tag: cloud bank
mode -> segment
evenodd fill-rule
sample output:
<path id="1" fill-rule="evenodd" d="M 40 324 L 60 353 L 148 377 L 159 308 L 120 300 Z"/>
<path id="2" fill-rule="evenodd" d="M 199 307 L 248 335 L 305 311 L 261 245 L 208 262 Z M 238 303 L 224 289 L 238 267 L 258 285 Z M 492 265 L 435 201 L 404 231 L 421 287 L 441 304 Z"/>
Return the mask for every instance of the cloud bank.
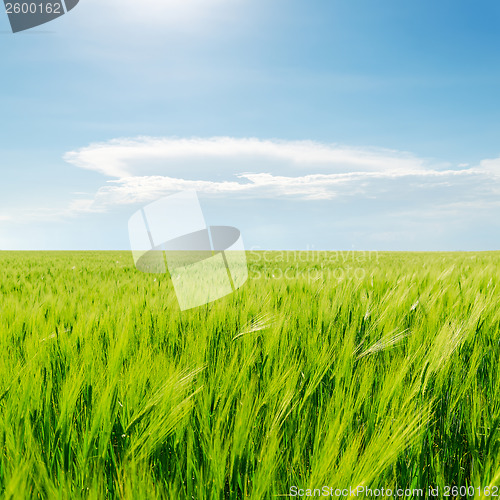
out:
<path id="1" fill-rule="evenodd" d="M 106 182 L 91 199 L 74 200 L 71 212 L 107 211 L 114 206 L 149 202 L 160 197 L 185 189 L 192 189 L 214 196 L 235 196 L 259 199 L 332 200 L 345 200 L 382 199 L 400 206 L 413 206 L 421 202 L 437 206 L 484 203 L 497 194 L 500 187 L 500 159 L 484 160 L 477 166 L 453 165 L 421 158 L 406 152 L 384 149 L 356 148 L 310 141 L 290 141 L 224 137 L 202 138 L 167 138 L 140 137 L 119 139 L 94 144 L 65 154 L 64 158 L 70 165 L 100 173 L 106 177 Z"/>

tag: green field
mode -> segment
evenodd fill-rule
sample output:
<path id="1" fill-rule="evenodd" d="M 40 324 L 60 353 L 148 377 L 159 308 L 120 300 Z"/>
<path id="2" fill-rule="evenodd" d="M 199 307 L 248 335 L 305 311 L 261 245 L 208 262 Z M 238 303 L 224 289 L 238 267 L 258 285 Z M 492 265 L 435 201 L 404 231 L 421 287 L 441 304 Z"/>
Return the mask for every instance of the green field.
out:
<path id="1" fill-rule="evenodd" d="M 500 253 L 249 253 L 249 280 L 238 292 L 201 308 L 180 312 L 169 276 L 138 273 L 128 252 L 0 252 L 0 492 L 4 498 L 261 499 L 290 494 L 290 488 L 426 488 L 439 485 L 441 499 L 446 485 L 467 487 L 478 497 L 484 495 L 483 487 L 500 485 L 500 309 Z"/>

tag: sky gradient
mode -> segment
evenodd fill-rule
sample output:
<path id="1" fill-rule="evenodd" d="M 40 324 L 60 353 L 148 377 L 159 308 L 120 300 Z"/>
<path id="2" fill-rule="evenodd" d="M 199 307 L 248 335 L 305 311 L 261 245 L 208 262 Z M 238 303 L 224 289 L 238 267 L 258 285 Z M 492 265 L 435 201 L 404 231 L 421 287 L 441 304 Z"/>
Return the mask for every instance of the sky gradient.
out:
<path id="1" fill-rule="evenodd" d="M 240 229 L 247 249 L 461 250 L 500 250 L 500 29 L 500 4 L 495 1 L 418 1 L 319 0 L 315 1 L 270 0 L 82 0 L 73 11 L 50 23 L 23 33 L 11 34 L 6 13 L 0 14 L 0 110 L 0 249 L 129 249 L 127 221 L 138 208 L 158 198 L 185 189 L 197 189 L 208 224 L 234 225 Z"/>

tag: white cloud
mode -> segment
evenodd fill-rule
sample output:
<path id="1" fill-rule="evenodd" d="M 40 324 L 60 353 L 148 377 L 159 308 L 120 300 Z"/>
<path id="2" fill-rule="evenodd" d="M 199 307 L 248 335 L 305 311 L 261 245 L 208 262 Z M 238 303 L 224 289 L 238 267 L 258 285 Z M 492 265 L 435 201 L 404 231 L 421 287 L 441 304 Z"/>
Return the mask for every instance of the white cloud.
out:
<path id="1" fill-rule="evenodd" d="M 406 241 L 397 248 L 439 248 L 492 247 L 494 241 L 478 240 L 481 227 L 493 227 L 500 218 L 500 159 L 486 159 L 476 165 L 465 166 L 433 161 L 400 151 L 351 147 L 307 141 L 288 141 L 225 137 L 205 138 L 162 138 L 140 137 L 95 144 L 67 153 L 64 158 L 73 166 L 100 173 L 103 177 L 102 185 L 94 194 L 79 193 L 71 203 L 55 202 L 56 206 L 16 213 L 16 221 L 62 220 L 69 217 L 112 212 L 120 217 L 137 209 L 131 205 L 142 205 L 166 195 L 187 189 L 194 189 L 208 197 L 218 197 L 222 202 L 216 201 L 213 207 L 232 206 L 239 207 L 238 220 L 245 220 L 248 206 L 255 211 L 246 222 L 250 237 L 260 238 L 260 229 L 253 226 L 254 221 L 267 221 L 274 237 L 281 223 L 284 239 L 287 225 L 302 224 L 300 234 L 309 234 L 310 242 L 319 237 L 318 244 L 331 245 L 328 234 L 336 234 L 336 244 L 377 245 L 381 240 L 378 234 L 394 235 L 394 241 Z M 270 206 L 269 221 L 266 213 Z"/>
<path id="2" fill-rule="evenodd" d="M 192 189 L 206 194 L 230 196 L 236 194 L 241 197 L 264 198 L 276 199 L 285 197 L 308 200 L 326 200 L 336 198 L 376 198 L 382 194 L 387 200 L 394 196 L 401 198 L 403 192 L 428 190 L 434 188 L 454 186 L 451 182 L 440 182 L 441 177 L 449 179 L 459 176 L 465 179 L 461 182 L 462 188 L 469 186 L 470 171 L 445 170 L 413 173 L 403 172 L 361 172 L 334 174 L 314 174 L 303 176 L 277 176 L 267 173 L 237 175 L 237 181 L 215 181 L 182 179 L 163 176 L 146 176 L 128 177 L 108 182 L 106 186 L 100 188 L 93 203 L 86 200 L 86 211 L 98 211 L 115 205 L 119 205 L 150 202 L 160 197 L 183 190 Z"/>
<path id="3" fill-rule="evenodd" d="M 292 170 L 305 172 L 318 171 L 338 172 L 369 171 L 399 173 L 415 173 L 428 170 L 427 162 L 410 154 L 393 150 L 353 148 L 310 141 L 287 141 L 224 137 L 204 138 L 164 138 L 141 137 L 130 139 L 117 139 L 102 143 L 96 143 L 66 154 L 65 160 L 78 167 L 96 171 L 110 177 L 119 177 L 148 175 L 153 170 L 156 175 L 173 175 L 186 171 L 186 166 L 198 173 L 203 173 L 211 167 L 215 167 L 210 173 L 238 174 L 250 170 L 257 173 L 270 167 L 274 170 L 287 171 Z"/>
<path id="4" fill-rule="evenodd" d="M 141 137 L 129 139 L 116 139 L 108 142 L 95 144 L 67 153 L 64 157 L 72 165 L 104 175 L 103 184 L 94 195 L 79 196 L 66 207 L 43 210 L 24 215 L 30 219 L 71 217 L 83 214 L 107 212 L 118 206 L 147 203 L 166 195 L 187 189 L 193 189 L 212 196 L 235 196 L 254 199 L 331 200 L 360 205 L 371 200 L 397 213 L 409 212 L 456 211 L 489 206 L 497 212 L 500 189 L 500 160 L 485 160 L 477 166 L 465 167 L 429 161 L 404 152 L 390 150 L 346 147 L 309 141 L 288 141 L 225 137 L 205 138 L 162 138 Z"/>
<path id="5" fill-rule="evenodd" d="M 500 176 L 500 158 L 497 158 L 493 159 L 485 159 L 480 162 L 478 170 L 484 172 L 494 176 Z"/>
<path id="6" fill-rule="evenodd" d="M 111 179 L 98 191 L 93 201 L 80 201 L 82 212 L 99 211 L 117 205 L 147 202 L 180 190 L 191 189 L 215 195 L 221 194 L 260 198 L 290 197 L 313 200 L 353 197 L 375 198 L 382 195 L 386 197 L 401 197 L 403 192 L 426 191 L 438 188 L 444 190 L 460 185 L 469 185 L 469 181 L 457 180 L 477 175 L 477 170 L 460 168 L 452 169 L 446 164 L 433 163 L 410 154 L 393 150 L 357 148 L 307 141 L 288 141 L 225 137 L 203 138 L 162 138 L 141 137 L 129 139 L 117 139 L 103 143 L 97 143 L 66 154 L 65 159 L 73 165 L 100 173 Z M 78 205 L 71 206 L 71 213 L 78 209 Z"/>

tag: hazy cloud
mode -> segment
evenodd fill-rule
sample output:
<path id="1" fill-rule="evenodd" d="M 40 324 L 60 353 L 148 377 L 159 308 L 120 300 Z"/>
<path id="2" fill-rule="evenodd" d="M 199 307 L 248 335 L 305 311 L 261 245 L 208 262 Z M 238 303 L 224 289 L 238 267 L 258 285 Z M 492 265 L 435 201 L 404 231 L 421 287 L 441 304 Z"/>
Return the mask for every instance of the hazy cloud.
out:
<path id="1" fill-rule="evenodd" d="M 102 143 L 95 143 L 65 155 L 65 160 L 78 167 L 96 171 L 110 177 L 140 176 L 149 174 L 175 176 L 185 172 L 188 165 L 190 172 L 205 173 L 212 167 L 217 167 L 210 174 L 237 174 L 249 171 L 255 173 L 266 172 L 270 173 L 296 171 L 303 173 L 319 172 L 338 173 L 358 171 L 368 171 L 400 173 L 413 173 L 425 171 L 430 167 L 427 162 L 408 153 L 393 150 L 352 148 L 333 144 L 326 144 L 310 141 L 295 141 L 263 140 L 255 138 L 216 137 L 212 138 L 164 138 L 140 137 L 131 139 L 117 139 Z"/>
<path id="2" fill-rule="evenodd" d="M 80 168 L 96 171 L 108 177 L 106 184 L 100 188 L 93 199 L 80 200 L 72 205 L 71 212 L 79 209 L 83 212 L 102 211 L 116 205 L 144 203 L 187 188 L 213 195 L 235 195 L 252 198 L 294 198 L 308 200 L 349 199 L 383 199 L 388 203 L 414 205 L 427 202 L 453 203 L 464 202 L 470 203 L 496 185 L 493 177 L 500 160 L 486 160 L 476 167 L 455 166 L 423 159 L 406 152 L 383 149 L 356 148 L 308 141 L 288 141 L 225 137 L 203 138 L 162 138 L 141 137 L 130 139 L 117 139 L 107 142 L 94 144 L 65 154 L 66 161 Z"/>

